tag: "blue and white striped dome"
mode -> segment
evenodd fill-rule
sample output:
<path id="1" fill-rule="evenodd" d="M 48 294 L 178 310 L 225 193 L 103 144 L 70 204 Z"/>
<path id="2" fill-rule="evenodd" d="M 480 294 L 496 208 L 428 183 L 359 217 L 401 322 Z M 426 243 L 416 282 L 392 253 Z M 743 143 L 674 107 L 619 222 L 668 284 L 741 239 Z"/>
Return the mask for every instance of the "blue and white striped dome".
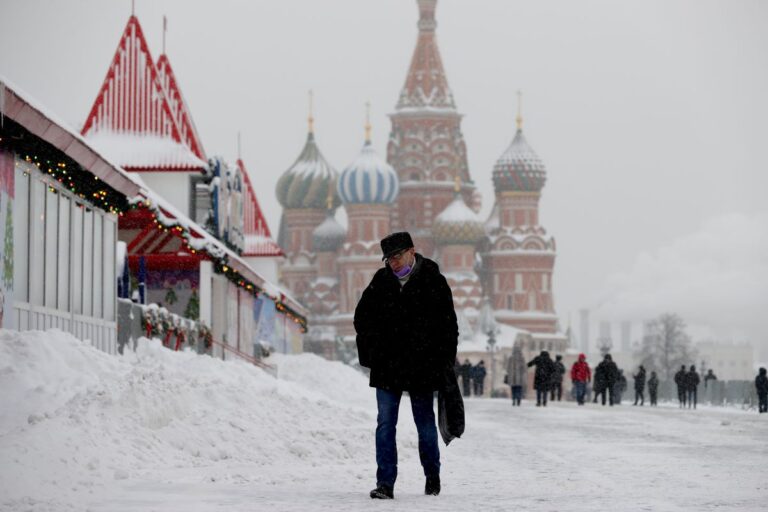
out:
<path id="1" fill-rule="evenodd" d="M 357 159 L 343 171 L 338 182 L 338 192 L 344 204 L 390 204 L 396 200 L 399 190 L 399 181 L 395 170 L 384 160 L 378 156 L 371 145 L 367 140 Z"/>

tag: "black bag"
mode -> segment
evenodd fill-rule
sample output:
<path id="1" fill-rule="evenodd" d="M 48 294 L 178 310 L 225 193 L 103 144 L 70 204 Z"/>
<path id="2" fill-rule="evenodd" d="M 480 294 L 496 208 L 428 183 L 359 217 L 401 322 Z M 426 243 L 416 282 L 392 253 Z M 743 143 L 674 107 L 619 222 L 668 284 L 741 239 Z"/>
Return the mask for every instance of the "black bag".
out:
<path id="1" fill-rule="evenodd" d="M 453 439 L 458 438 L 464 433 L 465 427 L 465 419 L 463 399 L 453 367 L 451 365 L 444 373 L 445 377 L 443 386 L 438 392 L 438 425 L 441 436 L 447 446 Z"/>
<path id="2" fill-rule="evenodd" d="M 508 384 L 509 382 L 509 375 L 507 374 L 505 374 L 503 382 L 505 383 L 503 384 Z"/>

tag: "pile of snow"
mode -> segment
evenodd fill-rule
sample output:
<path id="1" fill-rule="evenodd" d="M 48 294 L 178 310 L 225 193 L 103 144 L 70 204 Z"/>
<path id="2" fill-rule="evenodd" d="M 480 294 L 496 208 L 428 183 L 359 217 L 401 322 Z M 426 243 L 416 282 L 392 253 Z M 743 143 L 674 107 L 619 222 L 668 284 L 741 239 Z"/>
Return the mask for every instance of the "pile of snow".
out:
<path id="1" fill-rule="evenodd" d="M 4 454 L 0 472 L 0 508 L 40 508 L 40 503 L 48 503 L 53 511 L 64 504 L 83 502 L 73 495 L 107 490 L 110 483 L 143 476 L 158 468 L 214 467 L 218 464 L 265 468 L 278 462 L 314 461 L 339 462 L 372 450 L 376 400 L 364 376 L 349 367 L 310 355 L 286 356 L 277 359 L 279 379 L 245 362 L 219 360 L 189 352 L 172 352 L 162 347 L 158 340 L 139 339 L 137 350 L 118 357 L 105 354 L 61 331 L 33 332 L 0 331 L 0 453 Z"/>

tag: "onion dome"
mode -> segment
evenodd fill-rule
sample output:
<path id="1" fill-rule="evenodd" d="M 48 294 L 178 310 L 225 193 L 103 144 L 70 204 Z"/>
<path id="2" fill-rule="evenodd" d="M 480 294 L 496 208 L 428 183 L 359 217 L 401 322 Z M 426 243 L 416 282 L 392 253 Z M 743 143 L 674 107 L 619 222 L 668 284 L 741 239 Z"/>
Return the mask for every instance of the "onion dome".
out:
<path id="1" fill-rule="evenodd" d="M 432 234 L 438 244 L 451 244 L 474 245 L 484 238 L 485 234 L 482 220 L 477 213 L 468 207 L 458 192 L 453 201 L 435 218 L 432 228 Z"/>
<path id="2" fill-rule="evenodd" d="M 324 221 L 316 227 L 312 234 L 313 242 L 313 252 L 336 252 L 346 239 L 346 231 L 337 221 L 329 209 L 329 213 Z"/>
<path id="3" fill-rule="evenodd" d="M 371 144 L 370 135 L 370 124 L 366 123 L 366 141 L 359 155 L 341 174 L 338 184 L 338 193 L 345 204 L 389 204 L 395 201 L 399 191 L 399 182 L 396 171 L 385 160 L 378 156 Z"/>
<path id="4" fill-rule="evenodd" d="M 497 161 L 493 169 L 493 178 L 494 188 L 497 193 L 504 191 L 539 192 L 543 187 L 546 181 L 546 170 L 544 164 L 527 142 L 522 131 L 522 117 L 518 111 L 517 122 L 517 132 L 510 145 Z"/>
<path id="5" fill-rule="evenodd" d="M 295 163 L 279 178 L 276 188 L 277 199 L 283 208 L 297 209 L 301 208 L 324 209 L 326 204 L 326 192 L 329 186 L 337 179 L 338 173 L 324 158 L 315 142 L 313 126 L 314 120 L 310 112 L 309 120 L 309 131 L 305 145 Z M 334 193 L 333 202 L 334 208 L 340 205 L 340 199 Z"/>

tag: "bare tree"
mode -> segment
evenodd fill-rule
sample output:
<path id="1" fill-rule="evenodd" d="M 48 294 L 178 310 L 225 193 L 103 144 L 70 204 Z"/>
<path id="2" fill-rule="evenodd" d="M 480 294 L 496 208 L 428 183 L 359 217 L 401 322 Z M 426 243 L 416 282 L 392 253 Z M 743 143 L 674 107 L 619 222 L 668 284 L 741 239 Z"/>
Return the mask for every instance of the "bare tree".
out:
<path id="1" fill-rule="evenodd" d="M 650 370 L 656 369 L 662 372 L 665 380 L 670 380 L 677 369 L 682 365 L 692 364 L 695 359 L 695 352 L 691 345 L 690 337 L 685 331 L 685 322 L 676 314 L 666 313 L 651 321 L 646 324 L 646 331 L 641 344 L 635 355 L 644 367 Z"/>

